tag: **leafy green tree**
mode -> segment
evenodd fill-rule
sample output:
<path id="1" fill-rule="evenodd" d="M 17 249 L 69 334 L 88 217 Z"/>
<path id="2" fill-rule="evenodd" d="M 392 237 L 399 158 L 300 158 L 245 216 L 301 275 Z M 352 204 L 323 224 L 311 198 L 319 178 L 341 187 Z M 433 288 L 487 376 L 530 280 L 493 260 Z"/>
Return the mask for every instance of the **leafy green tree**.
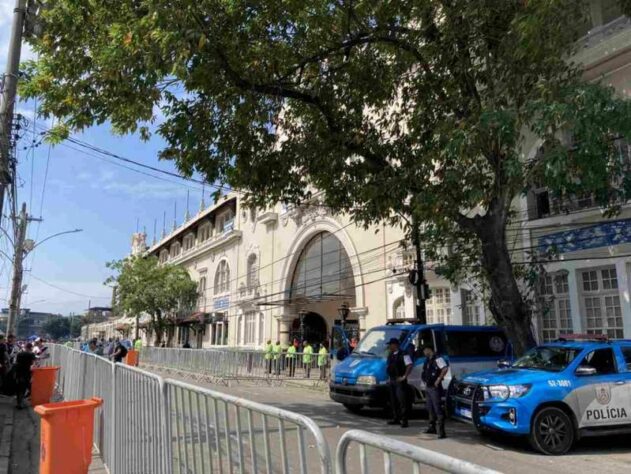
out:
<path id="1" fill-rule="evenodd" d="M 41 113 L 60 118 L 51 138 L 61 140 L 70 132 L 109 121 L 117 133 L 139 132 L 144 139 L 157 132 L 167 141 L 160 158 L 173 160 L 184 174 L 202 173 L 209 182 L 226 182 L 245 192 L 253 204 L 262 206 L 279 200 L 299 203 L 309 198 L 311 189 L 325 190 L 326 205 L 349 214 L 358 222 L 366 225 L 383 221 L 403 225 L 411 235 L 422 221 L 423 240 L 430 256 L 451 281 L 474 278 L 485 282 L 489 290 L 489 306 L 497 322 L 507 329 L 519 353 L 529 344 L 532 313 L 527 292 L 532 274 L 509 249 L 506 229 L 515 218 L 514 200 L 534 183 L 550 187 L 556 194 L 593 193 L 602 206 L 613 207 L 628 196 L 631 184 L 612 140 L 631 133 L 631 108 L 616 96 L 611 89 L 582 80 L 580 68 L 570 61 L 586 19 L 586 2 L 574 0 L 401 0 L 397 1 L 313 0 L 109 0 L 60 0 L 49 3 L 41 18 L 44 34 L 32 42 L 40 60 L 28 64 L 23 96 L 41 98 Z M 539 141 L 544 144 L 536 159 L 525 160 L 522 149 Z M 576 146 L 569 148 L 558 139 L 562 130 L 571 130 Z M 165 118 L 155 129 L 153 123 L 160 108 Z"/>
<path id="2" fill-rule="evenodd" d="M 116 311 L 137 318 L 143 314 L 149 314 L 151 318 L 151 327 L 154 332 L 156 346 L 161 343 L 167 323 L 166 318 L 191 309 L 196 301 L 198 296 L 196 284 L 184 268 L 171 265 L 161 265 L 156 257 L 130 257 L 126 259 L 106 264 L 111 269 L 115 271 L 116 275 L 109 278 L 105 284 L 116 283 L 117 289 Z"/>
<path id="3" fill-rule="evenodd" d="M 66 317 L 57 317 L 55 318 L 50 318 L 43 326 L 43 331 L 47 334 L 53 339 L 61 339 L 70 336 L 71 324 L 70 318 Z"/>
<path id="4" fill-rule="evenodd" d="M 84 317 L 80 316 L 69 316 L 70 321 L 69 325 L 70 337 L 76 338 L 81 336 L 81 330 L 82 326 L 86 324 Z"/>

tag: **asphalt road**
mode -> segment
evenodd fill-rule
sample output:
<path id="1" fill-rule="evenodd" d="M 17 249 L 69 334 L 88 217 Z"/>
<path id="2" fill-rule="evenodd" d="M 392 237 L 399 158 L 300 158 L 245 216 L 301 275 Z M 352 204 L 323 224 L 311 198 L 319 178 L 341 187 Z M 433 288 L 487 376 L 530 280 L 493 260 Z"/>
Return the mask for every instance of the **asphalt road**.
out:
<path id="1" fill-rule="evenodd" d="M 454 421 L 447 424 L 448 439 L 438 440 L 433 436 L 422 433 L 427 424 L 424 413 L 416 411 L 408 429 L 388 426 L 382 412 L 367 410 L 360 415 L 351 414 L 341 405 L 330 400 L 326 393 L 302 388 L 243 383 L 233 383 L 230 387 L 200 382 L 192 382 L 186 378 L 160 373 L 163 377 L 181 380 L 217 391 L 282 408 L 308 416 L 318 424 L 333 452 L 342 433 L 352 429 L 360 429 L 401 440 L 506 473 L 569 473 L 574 474 L 586 472 L 611 473 L 631 473 L 631 436 L 584 439 L 567 455 L 558 457 L 542 456 L 531 450 L 526 440 L 504 436 L 482 437 L 471 426 Z M 377 467 L 374 472 L 381 472 L 383 462 L 379 454 L 369 452 L 369 464 Z M 359 460 L 357 448 L 350 448 L 349 463 L 351 473 L 360 471 L 354 467 Z M 395 472 L 401 472 L 396 466 L 401 464 L 395 464 Z"/>

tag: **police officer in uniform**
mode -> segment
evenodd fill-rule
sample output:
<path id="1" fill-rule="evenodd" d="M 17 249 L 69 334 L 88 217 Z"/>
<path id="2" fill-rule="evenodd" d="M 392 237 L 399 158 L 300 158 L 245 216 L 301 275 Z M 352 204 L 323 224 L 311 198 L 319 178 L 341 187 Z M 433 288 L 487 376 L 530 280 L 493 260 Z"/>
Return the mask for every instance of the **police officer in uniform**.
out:
<path id="1" fill-rule="evenodd" d="M 447 362 L 441 357 L 435 354 L 433 347 L 427 346 L 422 350 L 426 358 L 423 366 L 422 379 L 426 386 L 426 400 L 429 417 L 429 426 L 425 433 L 432 434 L 437 434 L 437 422 L 438 424 L 438 439 L 446 438 L 445 427 L 445 417 L 442 405 L 442 397 L 444 393 L 442 382 L 448 371 L 449 367 Z"/>
<path id="2" fill-rule="evenodd" d="M 393 338 L 388 342 L 390 352 L 387 361 L 387 373 L 389 377 L 389 383 L 390 399 L 393 415 L 393 419 L 387 423 L 393 425 L 400 424 L 403 428 L 408 427 L 408 419 L 411 409 L 412 404 L 410 390 L 407 379 L 411 372 L 413 367 L 413 361 L 411 356 L 400 350 L 400 343 L 398 339 Z"/>

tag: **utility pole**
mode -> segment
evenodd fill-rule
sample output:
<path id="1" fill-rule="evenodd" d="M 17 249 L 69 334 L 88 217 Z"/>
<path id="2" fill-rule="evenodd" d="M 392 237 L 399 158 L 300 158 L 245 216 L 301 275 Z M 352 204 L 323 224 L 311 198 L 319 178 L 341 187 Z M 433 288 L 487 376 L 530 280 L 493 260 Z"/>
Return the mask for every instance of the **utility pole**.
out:
<path id="1" fill-rule="evenodd" d="M 11 183 L 12 176 L 11 151 L 11 142 L 13 113 L 16 96 L 23 33 L 26 14 L 26 6 L 27 0 L 16 0 L 14 11 L 11 35 L 7 60 L 6 72 L 3 79 L 2 92 L 0 103 L 0 221 L 7 186 Z"/>
<path id="2" fill-rule="evenodd" d="M 424 272 L 421 247 L 420 242 L 420 231 L 418 223 L 413 218 L 412 223 L 412 238 L 416 253 L 415 262 L 415 269 L 410 271 L 409 278 L 410 283 L 415 287 L 416 299 L 416 319 L 421 324 L 427 324 L 426 307 L 425 301 L 431 297 L 431 292 L 424 276 Z"/>
<path id="3" fill-rule="evenodd" d="M 26 236 L 27 222 L 26 203 L 23 203 L 17 226 L 16 239 L 15 238 L 14 249 L 13 274 L 7 325 L 7 334 L 15 334 L 15 327 L 20 310 L 21 297 L 22 291 L 23 269 L 23 260 L 25 253 L 24 244 Z"/>

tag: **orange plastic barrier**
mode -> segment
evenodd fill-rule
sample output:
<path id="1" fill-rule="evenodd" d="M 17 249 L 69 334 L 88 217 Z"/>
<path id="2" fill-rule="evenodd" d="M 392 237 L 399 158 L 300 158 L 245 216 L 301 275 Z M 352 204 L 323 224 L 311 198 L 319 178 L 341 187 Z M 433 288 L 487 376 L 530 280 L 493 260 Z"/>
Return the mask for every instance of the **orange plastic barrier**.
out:
<path id="1" fill-rule="evenodd" d="M 31 405 L 34 406 L 46 403 L 49 403 L 52 396 L 59 367 L 41 367 L 41 368 L 32 368 L 31 399 Z"/>
<path id="2" fill-rule="evenodd" d="M 41 416 L 40 453 L 40 474 L 86 474 L 91 463 L 92 455 L 94 416 L 94 410 L 102 404 L 102 399 L 94 397 L 92 399 L 37 405 L 34 410 Z"/>
<path id="3" fill-rule="evenodd" d="M 132 366 L 138 366 L 139 356 L 139 352 L 135 350 L 131 349 L 127 351 L 127 354 L 125 360 L 125 364 Z"/>

